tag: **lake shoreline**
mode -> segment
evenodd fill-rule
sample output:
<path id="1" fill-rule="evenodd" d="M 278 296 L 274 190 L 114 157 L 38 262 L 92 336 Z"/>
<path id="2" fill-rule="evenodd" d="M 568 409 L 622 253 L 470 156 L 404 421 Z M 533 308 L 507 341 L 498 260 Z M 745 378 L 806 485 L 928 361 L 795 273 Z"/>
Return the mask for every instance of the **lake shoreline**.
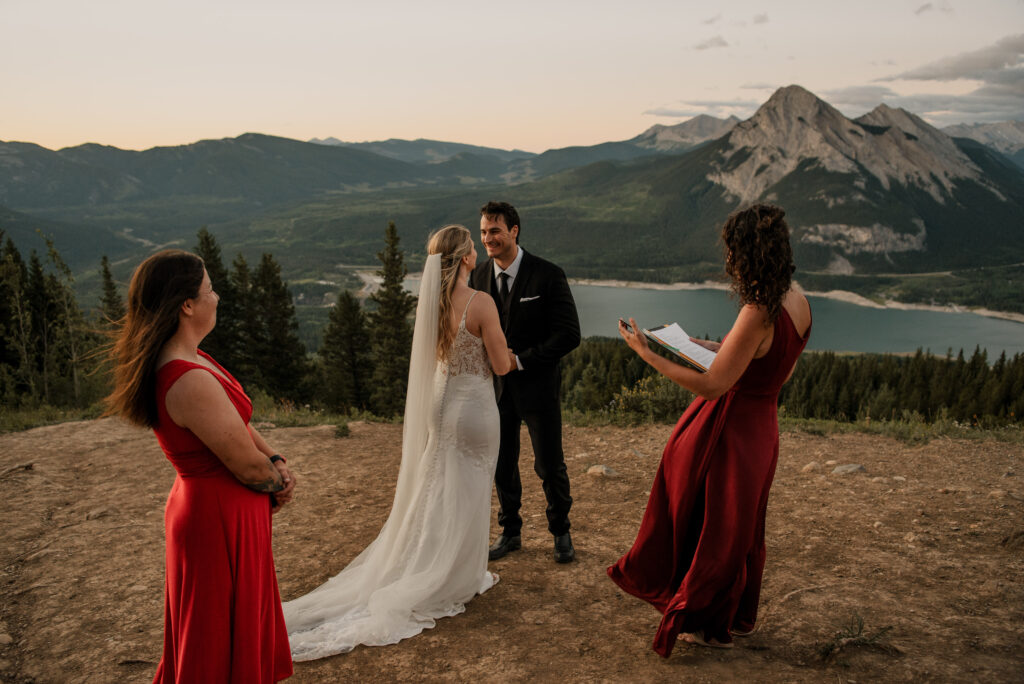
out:
<path id="1" fill-rule="evenodd" d="M 987 317 L 1024 324 L 1024 314 L 989 310 L 984 308 L 973 308 L 954 305 L 939 305 L 917 304 L 886 300 L 880 303 L 856 293 L 843 290 L 815 291 L 803 290 L 807 296 L 826 298 L 865 307 L 879 309 L 914 310 L 948 313 L 971 313 Z M 729 284 L 718 281 L 663 283 L 652 283 L 640 281 L 588 279 L 582 278 L 569 279 L 570 285 L 576 285 L 669 291 L 710 289 L 715 290 L 730 290 Z"/>
<path id="2" fill-rule="evenodd" d="M 1024 313 L 996 311 L 979 307 L 975 308 L 956 305 L 934 305 L 910 303 L 888 300 L 880 303 L 851 291 L 841 290 L 815 291 L 803 290 L 808 296 L 825 298 L 875 309 L 914 310 L 947 313 L 970 313 L 990 318 L 1024 324 Z M 703 290 L 729 290 L 730 286 L 726 283 L 718 281 L 659 283 L 611 279 L 569 278 L 569 285 L 626 288 L 636 290 L 644 289 L 662 291 Z M 358 295 L 362 297 L 368 296 L 380 282 L 380 278 L 374 272 L 364 271 L 357 271 L 357 275 L 363 280 L 364 286 Z M 420 280 L 422 273 L 408 273 L 407 280 Z"/>

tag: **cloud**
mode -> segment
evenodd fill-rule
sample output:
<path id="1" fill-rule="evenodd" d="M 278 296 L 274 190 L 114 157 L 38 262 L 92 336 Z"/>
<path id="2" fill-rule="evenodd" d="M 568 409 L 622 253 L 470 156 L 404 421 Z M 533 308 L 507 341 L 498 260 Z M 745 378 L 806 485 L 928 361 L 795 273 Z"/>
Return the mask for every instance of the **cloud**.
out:
<path id="1" fill-rule="evenodd" d="M 963 95 L 931 94 L 900 96 L 892 93 L 889 97 L 898 104 L 933 121 L 940 119 L 954 123 L 978 121 L 1024 120 L 1024 33 L 1006 37 L 987 47 L 946 58 L 878 80 L 880 82 L 907 81 L 935 81 L 939 82 L 972 81 L 981 83 L 974 91 Z"/>
<path id="2" fill-rule="evenodd" d="M 890 88 L 883 86 L 865 85 L 822 91 L 821 96 L 829 103 L 841 109 L 845 106 L 856 109 L 863 108 L 869 109 L 873 108 L 883 101 L 898 97 L 897 93 Z"/>
<path id="3" fill-rule="evenodd" d="M 728 43 L 720 36 L 714 36 L 714 37 L 696 45 L 695 50 L 703 50 L 713 48 L 728 47 Z"/>
<path id="4" fill-rule="evenodd" d="M 933 11 L 940 11 L 946 13 L 953 13 L 952 7 L 947 2 L 943 1 L 936 4 L 936 3 L 929 2 L 919 7 L 914 11 L 915 15 L 921 15 Z"/>
<path id="5" fill-rule="evenodd" d="M 755 25 L 760 24 L 765 24 L 769 22 L 769 18 L 767 14 L 762 13 L 755 16 L 754 15 L 753 22 Z"/>
<path id="6" fill-rule="evenodd" d="M 710 25 L 715 23 L 719 21 L 723 15 L 719 14 L 709 19 L 703 21 L 702 23 L 706 25 Z"/>
<path id="7" fill-rule="evenodd" d="M 720 118 L 726 118 L 731 115 L 735 115 L 741 118 L 747 118 L 763 103 L 759 101 L 725 100 L 696 100 L 679 102 L 647 110 L 643 114 L 656 116 L 678 118 L 689 118 L 699 115 L 704 114 Z"/>
<path id="8" fill-rule="evenodd" d="M 1024 65 L 1024 33 L 1013 36 L 1009 36 L 988 47 L 942 59 L 912 70 L 880 79 L 882 81 L 907 80 L 929 80 L 948 81 L 962 79 L 984 80 L 994 72 L 1011 69 L 1021 73 Z"/>

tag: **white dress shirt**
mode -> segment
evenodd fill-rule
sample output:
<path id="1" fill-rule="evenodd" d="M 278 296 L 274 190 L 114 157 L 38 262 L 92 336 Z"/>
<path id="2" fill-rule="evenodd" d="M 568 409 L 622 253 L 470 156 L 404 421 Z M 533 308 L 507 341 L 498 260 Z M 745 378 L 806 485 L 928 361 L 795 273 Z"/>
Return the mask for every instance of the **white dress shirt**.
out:
<path id="1" fill-rule="evenodd" d="M 496 282 L 500 285 L 501 281 L 500 276 L 502 273 L 507 274 L 508 278 L 507 286 L 510 294 L 511 293 L 515 279 L 518 273 L 523 257 L 524 250 L 517 244 L 517 255 L 507 269 L 502 269 L 495 259 L 493 263 L 494 274 Z M 522 371 L 523 367 L 518 355 L 514 355 L 516 363 L 517 369 Z"/>

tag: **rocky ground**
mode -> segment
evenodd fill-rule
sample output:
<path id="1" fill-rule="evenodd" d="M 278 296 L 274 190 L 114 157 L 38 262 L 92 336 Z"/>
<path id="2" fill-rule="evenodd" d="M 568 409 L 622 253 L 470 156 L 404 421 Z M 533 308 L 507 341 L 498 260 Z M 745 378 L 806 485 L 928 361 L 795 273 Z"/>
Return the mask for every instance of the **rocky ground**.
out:
<path id="1" fill-rule="evenodd" d="M 525 468 L 524 549 L 490 565 L 503 578 L 498 587 L 468 604 L 466 612 L 396 646 L 367 648 L 320 661 L 296 664 L 294 681 L 716 681 L 801 682 L 838 681 L 1020 681 L 1024 670 L 1024 457 L 1019 445 L 941 440 L 914 447 L 880 436 L 785 433 L 768 515 L 768 556 L 759 630 L 726 652 L 682 644 L 665 660 L 649 650 L 660 617 L 652 608 L 618 591 L 603 570 L 632 544 L 669 425 L 634 428 L 566 428 L 564 439 L 574 498 L 573 533 L 579 559 L 566 567 L 554 564 L 544 521 L 542 492 L 529 467 Z M 59 425 L 0 436 L 0 682 L 148 682 L 160 657 L 163 596 L 163 503 L 175 475 L 150 434 L 110 419 Z M 295 502 L 275 518 L 275 549 L 281 593 L 287 599 L 306 592 L 340 569 L 373 538 L 388 514 L 399 457 L 401 426 L 358 423 L 347 438 L 336 438 L 333 427 L 266 429 L 265 434 L 302 477 Z M 865 470 L 834 475 L 836 465 L 861 464 Z M 605 465 L 611 473 L 587 474 L 594 465 Z"/>

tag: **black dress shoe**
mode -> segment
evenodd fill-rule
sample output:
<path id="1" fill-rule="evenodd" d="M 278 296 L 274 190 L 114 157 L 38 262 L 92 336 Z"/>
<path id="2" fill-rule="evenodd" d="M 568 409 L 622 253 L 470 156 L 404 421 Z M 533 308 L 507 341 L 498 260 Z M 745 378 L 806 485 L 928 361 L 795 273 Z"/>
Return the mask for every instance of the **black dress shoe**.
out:
<path id="1" fill-rule="evenodd" d="M 496 560 L 501 558 L 510 552 L 521 548 L 521 536 L 505 536 L 504 534 L 499 536 L 493 544 L 489 547 L 488 560 Z"/>
<path id="2" fill-rule="evenodd" d="M 574 560 L 575 556 L 575 552 L 571 538 L 570 533 L 568 532 L 554 537 L 554 557 L 556 562 L 561 563 L 568 563 Z"/>

